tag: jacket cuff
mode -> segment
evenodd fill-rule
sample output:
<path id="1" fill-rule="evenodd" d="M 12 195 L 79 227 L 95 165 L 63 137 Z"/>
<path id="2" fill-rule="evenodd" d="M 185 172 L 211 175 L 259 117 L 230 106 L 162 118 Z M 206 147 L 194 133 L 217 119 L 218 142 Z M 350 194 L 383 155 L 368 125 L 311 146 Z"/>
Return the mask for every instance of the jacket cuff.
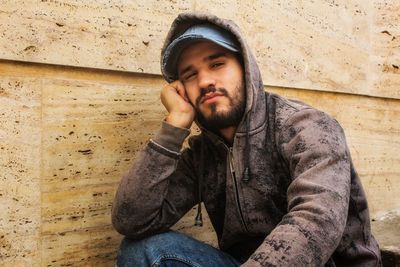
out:
<path id="1" fill-rule="evenodd" d="M 151 141 L 155 142 L 158 145 L 165 148 L 166 149 L 177 153 L 181 153 L 180 152 L 183 143 L 186 138 L 190 133 L 190 129 L 176 127 L 164 121 L 163 120 L 161 128 Z"/>

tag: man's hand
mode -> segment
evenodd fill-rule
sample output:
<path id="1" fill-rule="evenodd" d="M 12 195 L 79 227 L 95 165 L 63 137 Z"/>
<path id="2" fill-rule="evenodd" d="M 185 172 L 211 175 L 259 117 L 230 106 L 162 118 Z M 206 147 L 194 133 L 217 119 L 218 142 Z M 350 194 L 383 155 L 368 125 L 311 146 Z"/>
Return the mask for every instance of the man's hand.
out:
<path id="1" fill-rule="evenodd" d="M 178 79 L 163 88 L 160 95 L 161 101 L 169 113 L 165 121 L 174 126 L 184 128 L 190 128 L 195 116 L 195 112 L 194 108 L 190 103 L 183 85 Z"/>

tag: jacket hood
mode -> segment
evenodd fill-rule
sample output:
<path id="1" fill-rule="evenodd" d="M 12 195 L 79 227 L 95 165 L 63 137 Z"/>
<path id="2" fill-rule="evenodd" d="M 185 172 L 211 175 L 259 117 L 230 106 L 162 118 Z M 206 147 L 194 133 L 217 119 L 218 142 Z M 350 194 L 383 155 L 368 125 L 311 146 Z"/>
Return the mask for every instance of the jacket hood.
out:
<path id="1" fill-rule="evenodd" d="M 242 56 L 244 65 L 244 69 L 246 93 L 246 106 L 245 113 L 240 124 L 237 129 L 237 135 L 248 134 L 260 127 L 265 121 L 265 95 L 262 80 L 259 69 L 254 56 L 247 44 L 238 26 L 232 20 L 223 19 L 211 14 L 205 13 L 199 13 L 182 13 L 174 20 L 168 33 L 161 52 L 161 58 L 162 60 L 167 47 L 175 38 L 179 36 L 189 28 L 194 25 L 207 23 L 215 25 L 230 32 L 236 39 L 240 46 Z M 174 81 L 166 73 L 161 64 L 161 69 L 164 79 L 169 83 Z M 263 110 L 262 114 L 259 113 Z"/>

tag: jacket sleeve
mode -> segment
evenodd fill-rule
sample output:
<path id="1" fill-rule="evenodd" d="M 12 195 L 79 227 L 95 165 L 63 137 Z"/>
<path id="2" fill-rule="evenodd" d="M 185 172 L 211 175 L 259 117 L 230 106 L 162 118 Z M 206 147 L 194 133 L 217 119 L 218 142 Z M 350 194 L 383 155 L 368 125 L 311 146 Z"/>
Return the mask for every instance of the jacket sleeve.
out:
<path id="1" fill-rule="evenodd" d="M 175 223 L 195 204 L 196 198 L 195 190 L 196 186 L 196 179 L 192 176 L 193 170 L 190 165 L 190 150 L 188 149 L 181 154 L 180 152 L 183 142 L 190 132 L 186 129 L 178 128 L 172 126 L 165 122 L 163 122 L 161 129 L 155 137 L 150 141 L 139 155 L 129 172 L 122 179 L 119 185 L 114 201 L 112 209 L 112 222 L 115 229 L 121 234 L 134 239 L 140 239 L 152 234 L 165 231 Z"/>
<path id="2" fill-rule="evenodd" d="M 244 266 L 324 266 L 334 252 L 340 241 L 346 224 L 348 211 L 351 177 L 350 157 L 343 130 L 337 122 L 324 113 L 313 109 L 306 109 L 295 112 L 284 124 L 278 136 L 278 145 L 290 172 L 292 181 L 289 186 L 287 192 L 288 213 L 284 216 L 276 227 L 266 238 L 262 244 L 251 256 Z"/>

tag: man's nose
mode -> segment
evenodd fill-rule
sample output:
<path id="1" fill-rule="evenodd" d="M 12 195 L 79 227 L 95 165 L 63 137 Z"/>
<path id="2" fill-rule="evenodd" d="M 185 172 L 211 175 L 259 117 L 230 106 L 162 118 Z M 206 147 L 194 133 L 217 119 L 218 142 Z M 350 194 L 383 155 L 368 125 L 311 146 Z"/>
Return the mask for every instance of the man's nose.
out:
<path id="1" fill-rule="evenodd" d="M 216 81 L 215 77 L 208 72 L 207 71 L 203 71 L 198 73 L 198 79 L 199 87 L 203 89 L 208 88 L 211 86 L 216 86 Z"/>

